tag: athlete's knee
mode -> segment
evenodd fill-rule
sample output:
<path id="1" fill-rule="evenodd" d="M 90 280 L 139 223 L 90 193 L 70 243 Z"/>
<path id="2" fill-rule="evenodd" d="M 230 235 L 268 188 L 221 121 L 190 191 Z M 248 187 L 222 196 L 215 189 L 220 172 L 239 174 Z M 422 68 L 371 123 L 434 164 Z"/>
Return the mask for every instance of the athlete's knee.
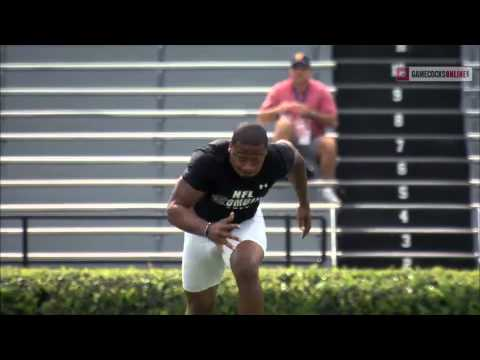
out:
<path id="1" fill-rule="evenodd" d="M 232 270 L 238 282 L 255 282 L 258 278 L 258 265 L 254 262 L 250 261 L 237 261 L 232 263 Z"/>
<path id="2" fill-rule="evenodd" d="M 237 247 L 231 258 L 231 267 L 237 281 L 246 282 L 256 281 L 258 278 L 259 267 L 263 258 L 263 251 L 259 245 L 252 241 L 245 241 L 240 244 Z"/>

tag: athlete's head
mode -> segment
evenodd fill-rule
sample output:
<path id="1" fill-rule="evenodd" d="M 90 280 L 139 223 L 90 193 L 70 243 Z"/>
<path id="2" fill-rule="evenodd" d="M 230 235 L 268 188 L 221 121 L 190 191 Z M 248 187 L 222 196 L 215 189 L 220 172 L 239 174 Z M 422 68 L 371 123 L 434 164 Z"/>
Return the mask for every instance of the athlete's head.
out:
<path id="1" fill-rule="evenodd" d="M 268 140 L 266 131 L 261 125 L 253 123 L 241 123 L 234 132 L 229 147 L 229 156 L 233 169 L 242 177 L 252 177 L 258 174 L 261 170 L 267 154 Z"/>
<path id="2" fill-rule="evenodd" d="M 291 66 L 289 72 L 290 77 L 293 81 L 294 85 L 300 87 L 305 86 L 312 76 L 312 72 L 310 63 L 310 59 L 302 52 L 297 52 L 294 56 L 291 62 Z"/>

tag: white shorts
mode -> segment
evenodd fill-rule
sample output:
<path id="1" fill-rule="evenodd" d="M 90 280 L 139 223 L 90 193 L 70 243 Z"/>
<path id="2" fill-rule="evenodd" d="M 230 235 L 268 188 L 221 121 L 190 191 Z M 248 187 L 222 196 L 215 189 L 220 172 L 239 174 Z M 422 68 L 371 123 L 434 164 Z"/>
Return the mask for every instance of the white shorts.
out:
<path id="1" fill-rule="evenodd" d="M 221 282 L 225 268 L 230 268 L 230 257 L 233 251 L 229 248 L 225 246 L 219 246 L 206 237 L 200 236 L 185 232 L 184 237 L 184 244 L 182 260 L 182 273 L 183 287 L 186 291 L 194 293 L 202 291 L 217 285 Z M 240 228 L 232 231 L 232 235 L 237 236 L 241 241 L 250 240 L 255 242 L 260 245 L 265 253 L 267 249 L 267 243 L 265 223 L 261 209 L 259 207 L 254 217 L 241 223 Z M 229 240 L 234 246 L 238 245 L 238 241 Z"/>

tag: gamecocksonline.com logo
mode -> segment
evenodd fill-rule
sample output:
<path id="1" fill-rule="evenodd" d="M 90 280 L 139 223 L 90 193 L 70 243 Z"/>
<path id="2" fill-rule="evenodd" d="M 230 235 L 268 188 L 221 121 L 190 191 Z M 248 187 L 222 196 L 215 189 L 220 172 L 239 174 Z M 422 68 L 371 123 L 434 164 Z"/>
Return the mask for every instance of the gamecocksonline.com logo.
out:
<path id="1" fill-rule="evenodd" d="M 414 66 L 407 67 L 397 67 L 395 77 L 397 81 L 422 82 L 463 82 L 472 81 L 472 67 L 440 67 L 438 66 L 434 67 L 422 66 L 424 67 Z"/>

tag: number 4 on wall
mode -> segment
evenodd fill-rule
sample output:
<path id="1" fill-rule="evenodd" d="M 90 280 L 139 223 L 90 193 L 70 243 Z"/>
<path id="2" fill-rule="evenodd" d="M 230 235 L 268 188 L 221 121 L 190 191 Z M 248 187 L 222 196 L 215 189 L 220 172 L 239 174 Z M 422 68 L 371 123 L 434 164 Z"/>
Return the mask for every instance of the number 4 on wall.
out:
<path id="1" fill-rule="evenodd" d="M 407 210 L 401 210 L 398 216 L 398 217 L 403 224 L 408 224 L 409 222 L 409 211 Z"/>

